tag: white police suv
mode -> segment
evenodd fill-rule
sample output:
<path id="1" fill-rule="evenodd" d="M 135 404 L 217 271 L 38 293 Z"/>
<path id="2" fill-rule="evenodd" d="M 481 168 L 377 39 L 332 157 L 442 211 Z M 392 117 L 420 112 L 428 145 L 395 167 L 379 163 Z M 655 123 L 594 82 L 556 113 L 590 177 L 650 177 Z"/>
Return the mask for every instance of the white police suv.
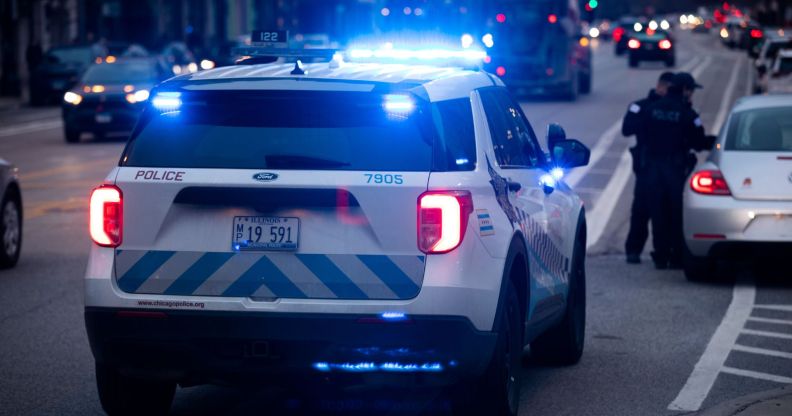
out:
<path id="1" fill-rule="evenodd" d="M 530 342 L 532 354 L 552 363 L 569 364 L 579 361 L 583 347 L 585 312 L 585 218 L 581 201 L 562 180 L 562 169 L 588 164 L 589 152 L 580 142 L 563 138 L 563 129 L 552 128 L 552 155 L 544 153 L 525 115 L 497 77 L 481 71 L 433 66 L 345 62 L 256 64 L 256 55 L 243 64 L 177 77 L 157 87 L 119 162 L 90 198 L 90 234 L 94 242 L 86 275 L 85 320 L 96 365 L 99 396 L 107 413 L 164 412 L 170 407 L 176 384 L 282 382 L 286 379 L 366 374 L 461 386 L 485 414 L 517 414 L 522 349 Z"/>

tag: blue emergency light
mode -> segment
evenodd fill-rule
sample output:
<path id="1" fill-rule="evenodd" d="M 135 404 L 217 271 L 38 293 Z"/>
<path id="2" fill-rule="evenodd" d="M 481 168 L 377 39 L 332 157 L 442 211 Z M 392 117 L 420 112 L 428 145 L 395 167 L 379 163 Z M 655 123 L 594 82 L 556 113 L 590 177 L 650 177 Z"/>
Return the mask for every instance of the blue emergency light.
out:
<path id="1" fill-rule="evenodd" d="M 179 110 L 182 104 L 181 96 L 181 92 L 158 92 L 155 96 L 151 101 L 153 107 L 159 110 L 164 113 L 171 112 Z"/>

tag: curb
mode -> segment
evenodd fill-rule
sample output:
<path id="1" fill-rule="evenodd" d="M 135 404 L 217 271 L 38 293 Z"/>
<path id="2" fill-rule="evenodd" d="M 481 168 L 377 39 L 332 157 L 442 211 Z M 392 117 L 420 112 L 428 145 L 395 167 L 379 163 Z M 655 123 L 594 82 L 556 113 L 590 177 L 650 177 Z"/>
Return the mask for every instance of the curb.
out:
<path id="1" fill-rule="evenodd" d="M 778 389 L 770 390 L 745 396 L 716 405 L 695 414 L 698 416 L 785 416 L 792 415 L 792 385 L 788 385 Z"/>

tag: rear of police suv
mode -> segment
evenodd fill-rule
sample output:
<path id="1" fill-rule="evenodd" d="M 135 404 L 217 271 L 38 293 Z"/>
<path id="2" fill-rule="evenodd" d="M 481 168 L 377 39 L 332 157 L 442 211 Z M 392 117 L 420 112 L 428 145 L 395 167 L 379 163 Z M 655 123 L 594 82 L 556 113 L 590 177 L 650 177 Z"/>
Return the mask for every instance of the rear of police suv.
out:
<path id="1" fill-rule="evenodd" d="M 122 377 L 162 381 L 162 385 L 271 380 L 260 375 L 375 373 L 381 374 L 430 373 L 439 381 L 482 372 L 490 360 L 497 336 L 491 331 L 500 284 L 482 275 L 500 275 L 504 260 L 490 258 L 468 220 L 474 204 L 469 191 L 427 189 L 431 172 L 471 174 L 477 163 L 470 98 L 431 102 L 420 96 L 420 86 L 400 90 L 388 84 L 285 80 L 191 83 L 175 79 L 155 91 L 118 164 L 102 185 L 94 190 L 90 203 L 90 233 L 94 242 L 86 276 L 86 324 L 100 379 Z"/>

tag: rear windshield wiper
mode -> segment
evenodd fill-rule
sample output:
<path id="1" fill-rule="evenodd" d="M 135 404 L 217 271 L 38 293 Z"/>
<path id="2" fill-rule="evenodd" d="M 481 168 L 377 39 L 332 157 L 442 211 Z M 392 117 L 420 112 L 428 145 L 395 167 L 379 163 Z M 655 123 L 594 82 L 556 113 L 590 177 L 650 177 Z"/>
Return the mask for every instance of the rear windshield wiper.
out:
<path id="1" fill-rule="evenodd" d="M 276 169 L 316 168 L 333 168 L 349 166 L 351 163 L 336 160 L 299 155 L 267 155 L 265 158 L 267 168 Z"/>

